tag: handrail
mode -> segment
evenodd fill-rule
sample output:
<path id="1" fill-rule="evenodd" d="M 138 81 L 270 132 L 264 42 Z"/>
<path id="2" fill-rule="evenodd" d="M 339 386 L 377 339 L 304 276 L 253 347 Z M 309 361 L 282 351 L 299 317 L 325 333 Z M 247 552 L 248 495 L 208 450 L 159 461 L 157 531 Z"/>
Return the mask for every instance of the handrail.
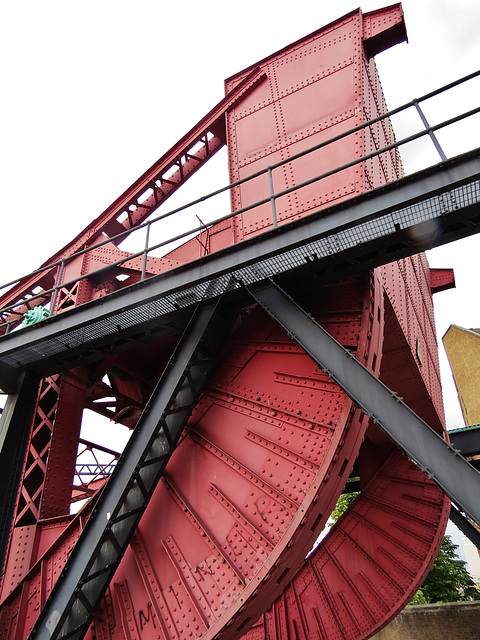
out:
<path id="1" fill-rule="evenodd" d="M 152 252 L 206 230 L 219 223 L 268 203 L 271 203 L 273 227 L 277 226 L 275 204 L 277 199 L 361 163 L 428 135 L 443 160 L 445 156 L 433 133 L 480 112 L 480 106 L 444 121 L 433 126 L 429 126 L 418 105 L 459 85 L 480 76 L 480 69 L 372 119 L 258 171 L 151 219 L 139 225 L 108 238 L 31 272 L 0 287 L 0 291 L 20 283 L 24 280 L 59 267 L 62 274 L 67 262 L 110 243 L 119 244 L 135 232 L 146 229 L 146 239 L 143 249 L 93 271 L 61 284 L 61 275 L 56 277 L 54 286 L 33 295 L 29 291 L 15 302 L 0 309 L 0 317 L 9 314 L 6 322 L 0 322 L 0 328 L 5 327 L 4 333 L 8 333 L 12 324 L 18 326 L 21 313 L 18 308 L 29 308 L 34 300 L 43 301 L 50 296 L 50 310 L 54 309 L 57 295 L 60 288 L 69 287 L 82 280 L 101 273 L 143 256 L 141 279 L 145 279 L 148 255 Z M 275 192 L 273 187 L 272 172 L 276 169 L 358 132 L 377 123 L 412 108 L 416 107 L 425 128 L 416 133 L 378 149 L 291 187 Z M 152 225 L 167 218 L 184 211 L 265 174 L 269 176 L 269 191 L 266 197 L 254 203 L 219 217 L 205 224 L 201 224 L 149 247 L 149 238 Z M 13 320 L 11 315 L 18 315 L 18 321 Z"/>

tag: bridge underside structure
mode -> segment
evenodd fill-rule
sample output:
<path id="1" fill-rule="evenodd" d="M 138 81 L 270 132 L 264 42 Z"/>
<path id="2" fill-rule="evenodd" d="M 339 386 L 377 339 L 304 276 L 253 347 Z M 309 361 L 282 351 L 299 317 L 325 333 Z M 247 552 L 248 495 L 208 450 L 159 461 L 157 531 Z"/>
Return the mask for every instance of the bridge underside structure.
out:
<path id="1" fill-rule="evenodd" d="M 430 270 L 422 251 L 476 233 L 480 223 L 480 150 L 473 151 L 405 178 L 372 56 L 406 38 L 400 4 L 367 14 L 353 12 L 227 80 L 225 99 L 82 233 L 36 272 L 12 286 L 1 300 L 0 385 L 10 395 L 1 417 L 2 547 L 5 558 L 1 587 L 0 638 L 99 638 L 107 640 L 142 638 L 368 638 L 397 614 L 419 588 L 438 550 L 453 500 L 462 514 L 479 524 L 478 473 L 446 442 L 431 294 L 453 285 L 450 270 Z M 225 143 L 229 154 L 232 214 L 212 223 L 169 252 L 120 250 L 120 244 Z M 133 431 L 122 455 L 81 438 L 82 414 L 88 409 Z M 313 552 L 309 553 L 350 477 L 356 477 L 359 496 Z M 21 328 L 23 314 L 41 303 L 50 317 Z M 78 479 L 79 451 L 96 455 L 89 478 Z M 72 503 L 86 500 L 77 514 L 71 513 Z"/>

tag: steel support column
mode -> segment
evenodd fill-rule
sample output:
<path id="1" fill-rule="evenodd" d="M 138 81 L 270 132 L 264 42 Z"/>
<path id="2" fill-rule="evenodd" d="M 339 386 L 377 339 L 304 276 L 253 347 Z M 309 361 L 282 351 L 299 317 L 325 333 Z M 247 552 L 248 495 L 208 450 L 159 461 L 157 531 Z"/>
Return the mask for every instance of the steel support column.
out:
<path id="1" fill-rule="evenodd" d="M 2 382 L 1 387 L 5 393 L 10 394 L 16 394 L 21 384 L 23 377 L 22 372 L 15 368 L 3 363 L 0 363 L 0 379 Z"/>
<path id="2" fill-rule="evenodd" d="M 55 410 L 54 424 L 48 451 L 48 455 L 43 483 L 42 495 L 39 510 L 39 519 L 45 519 L 68 515 L 72 496 L 72 487 L 74 479 L 78 445 L 85 401 L 87 382 L 87 368 L 78 368 L 72 373 L 65 373 L 59 381 L 60 388 Z"/>
<path id="3" fill-rule="evenodd" d="M 0 486 L 2 490 L 0 494 L 0 561 L 2 566 L 8 542 L 9 534 L 15 508 L 15 503 L 28 441 L 29 431 L 35 409 L 40 379 L 36 375 L 29 372 L 20 372 L 19 377 L 18 389 L 8 397 L 6 404 L 0 417 Z"/>
<path id="4" fill-rule="evenodd" d="M 382 428 L 398 447 L 402 450 L 426 472 L 454 503 L 475 522 L 480 525 L 480 502 L 478 498 L 480 487 L 480 474 L 449 444 L 414 413 L 396 394 L 391 391 L 334 339 L 288 296 L 271 282 L 251 290 L 253 297 L 297 342 L 323 370 L 329 374 L 364 412 Z"/>
<path id="5" fill-rule="evenodd" d="M 230 312 L 225 315 L 214 305 L 200 307 L 194 315 L 149 401 L 130 440 L 85 527 L 29 637 L 38 640 L 53 640 L 57 638 L 83 638 L 95 614 L 98 605 L 126 549 L 140 519 L 175 447 L 231 327 L 236 314 Z"/>

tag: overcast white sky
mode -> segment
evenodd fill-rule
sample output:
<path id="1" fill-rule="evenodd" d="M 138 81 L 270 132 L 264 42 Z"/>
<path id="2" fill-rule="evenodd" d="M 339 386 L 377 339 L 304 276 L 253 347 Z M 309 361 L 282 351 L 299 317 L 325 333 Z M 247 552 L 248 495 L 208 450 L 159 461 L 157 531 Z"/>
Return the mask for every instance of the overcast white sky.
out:
<path id="1" fill-rule="evenodd" d="M 331 3 L 308 0 L 247 0 L 232 4 L 217 0 L 168 3 L 159 1 L 87 0 L 76 2 L 66 0 L 4 2 L 0 9 L 1 110 L 0 127 L 0 279 L 3 283 L 38 266 L 88 224 L 223 97 L 223 79 L 357 7 L 358 0 L 341 0 Z M 407 0 L 403 3 L 409 40 L 376 57 L 389 108 L 393 108 L 480 67 L 480 5 L 477 0 Z M 480 306 L 477 293 L 476 262 L 480 251 L 480 237 L 437 250 L 430 255 L 431 265 L 456 268 L 457 290 L 436 295 L 437 321 L 440 336 L 453 323 L 468 327 L 480 327 Z M 432 123 L 479 102 L 480 85 L 478 81 L 449 101 L 424 107 Z M 448 157 L 480 145 L 480 123 L 478 119 L 468 127 L 459 128 L 450 136 L 439 136 Z M 449 427 L 462 424 L 448 368 L 444 380 Z M 435 154 L 422 149 L 404 156 L 407 170 L 417 169 L 422 162 L 436 162 Z M 361 3 L 364 12 L 388 5 L 377 0 Z M 218 186 L 226 182 L 227 171 L 217 166 Z M 399 122 L 401 135 L 407 122 Z"/>

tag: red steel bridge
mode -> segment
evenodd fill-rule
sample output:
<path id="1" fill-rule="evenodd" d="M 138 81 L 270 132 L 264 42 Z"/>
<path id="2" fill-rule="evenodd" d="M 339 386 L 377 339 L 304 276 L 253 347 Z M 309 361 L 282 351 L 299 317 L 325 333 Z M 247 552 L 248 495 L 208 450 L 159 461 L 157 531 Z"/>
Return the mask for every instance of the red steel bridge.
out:
<path id="1" fill-rule="evenodd" d="M 410 601 L 435 559 L 453 503 L 455 520 L 468 530 L 472 521 L 480 524 L 479 475 L 446 440 L 431 294 L 454 285 L 452 270 L 431 270 L 422 251 L 477 232 L 480 224 L 480 150 L 447 160 L 435 132 L 480 110 L 476 109 L 431 127 L 424 118 L 421 102 L 456 83 L 388 112 L 373 56 L 407 37 L 400 4 L 364 14 L 358 9 L 226 80 L 224 99 L 76 238 L 33 273 L 7 285 L 0 300 L 0 388 L 9 395 L 0 419 L 1 530 L 0 640 L 79 638 L 110 640 L 369 638 Z M 166 210 L 165 201 L 226 144 L 231 184 L 176 210 Z M 87 441 L 81 432 L 87 409 L 133 432 L 123 452 Z M 398 146 L 427 135 L 441 155 L 441 163 L 405 178 Z M 389 116 L 406 109 L 416 109 L 426 128 L 404 140 L 395 140 Z M 311 553 L 342 491 L 361 491 L 347 511 Z M 194 206 L 229 193 L 232 210 L 200 220 Z"/>

